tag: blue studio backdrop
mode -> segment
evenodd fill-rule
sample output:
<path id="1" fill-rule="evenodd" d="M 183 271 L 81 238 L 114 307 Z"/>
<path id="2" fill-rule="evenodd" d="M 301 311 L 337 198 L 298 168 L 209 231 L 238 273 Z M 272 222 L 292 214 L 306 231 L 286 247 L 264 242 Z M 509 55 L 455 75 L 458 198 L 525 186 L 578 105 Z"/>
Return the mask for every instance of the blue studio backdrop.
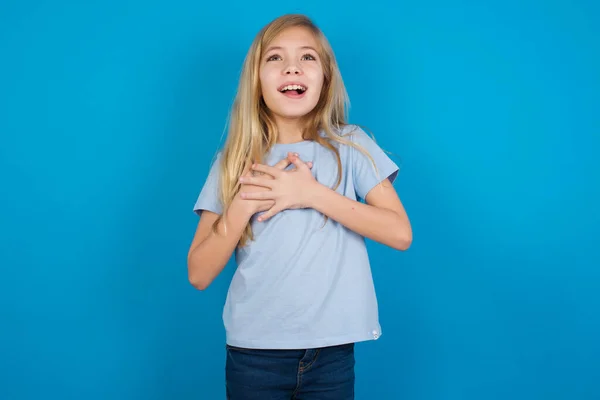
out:
<path id="1" fill-rule="evenodd" d="M 207 291 L 196 291 L 187 281 L 186 254 L 198 220 L 191 210 L 222 137 L 244 55 L 258 29 L 280 13 L 305 12 L 322 27 L 335 49 L 352 102 L 350 121 L 368 127 L 382 147 L 391 152 L 402 167 L 396 186 L 413 222 L 414 242 L 409 252 L 397 252 L 368 241 L 381 312 L 382 338 L 357 346 L 357 399 L 466 400 L 600 399 L 599 167 L 600 135 L 600 8 L 597 2 L 577 0 L 359 2 L 335 1 L 276 2 L 120 1 L 5 1 L 0 2 L 0 175 L 1 179 L 0 306 L 0 398 L 8 400 L 69 399 L 224 399 L 224 333 L 220 314 L 234 266 L 232 262 Z"/>

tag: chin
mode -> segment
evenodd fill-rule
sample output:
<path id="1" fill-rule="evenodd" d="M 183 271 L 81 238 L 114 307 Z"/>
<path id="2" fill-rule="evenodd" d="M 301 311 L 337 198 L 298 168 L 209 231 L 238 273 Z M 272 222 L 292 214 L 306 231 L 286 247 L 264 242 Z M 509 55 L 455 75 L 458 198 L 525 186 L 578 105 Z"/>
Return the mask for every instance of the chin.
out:
<path id="1" fill-rule="evenodd" d="M 292 98 L 285 96 L 278 91 L 272 94 L 270 92 L 269 95 L 264 98 L 265 103 L 271 112 L 277 117 L 287 119 L 298 119 L 304 117 L 313 111 L 317 105 L 319 98 L 315 98 L 314 93 L 305 93 L 305 95 Z"/>
<path id="2" fill-rule="evenodd" d="M 304 117 L 310 113 L 314 108 L 313 106 L 313 108 L 309 108 L 301 110 L 272 110 L 274 115 L 276 115 L 281 118 L 288 119 L 298 119 Z"/>
<path id="3" fill-rule="evenodd" d="M 271 108 L 267 103 L 267 105 L 273 114 L 281 118 L 290 119 L 296 119 L 304 117 L 310 113 L 314 110 L 317 104 L 305 104 L 285 105 L 280 103 L 275 106 Z"/>

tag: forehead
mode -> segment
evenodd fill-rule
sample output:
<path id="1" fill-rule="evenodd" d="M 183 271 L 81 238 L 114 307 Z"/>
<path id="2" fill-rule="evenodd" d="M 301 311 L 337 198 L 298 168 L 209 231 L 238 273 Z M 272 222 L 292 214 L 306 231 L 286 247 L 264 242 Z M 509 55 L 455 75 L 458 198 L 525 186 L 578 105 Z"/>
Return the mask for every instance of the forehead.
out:
<path id="1" fill-rule="evenodd" d="M 290 49 L 305 47 L 310 47 L 318 49 L 319 45 L 315 36 L 311 30 L 305 27 L 297 26 L 299 27 L 291 27 L 286 29 L 281 32 L 271 41 L 267 47 L 267 50 L 273 47 L 285 48 Z"/>

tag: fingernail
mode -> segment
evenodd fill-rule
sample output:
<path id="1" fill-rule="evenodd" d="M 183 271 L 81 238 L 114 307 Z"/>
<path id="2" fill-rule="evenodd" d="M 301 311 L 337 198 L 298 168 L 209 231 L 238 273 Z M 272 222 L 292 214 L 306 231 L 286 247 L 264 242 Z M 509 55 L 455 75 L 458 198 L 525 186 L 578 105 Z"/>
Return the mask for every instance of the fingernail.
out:
<path id="1" fill-rule="evenodd" d="M 299 157 L 299 154 L 298 153 L 294 153 L 295 156 L 298 157 Z"/>

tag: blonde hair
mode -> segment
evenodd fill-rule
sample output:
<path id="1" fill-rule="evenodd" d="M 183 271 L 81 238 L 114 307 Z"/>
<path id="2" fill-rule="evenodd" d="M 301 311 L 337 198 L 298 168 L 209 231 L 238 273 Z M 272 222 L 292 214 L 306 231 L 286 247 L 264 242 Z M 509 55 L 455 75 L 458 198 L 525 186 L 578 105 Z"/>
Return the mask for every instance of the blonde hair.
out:
<path id="1" fill-rule="evenodd" d="M 239 179 L 253 162 L 262 162 L 264 156 L 278 140 L 278 131 L 274 120 L 262 97 L 259 76 L 260 60 L 270 43 L 283 31 L 292 27 L 305 27 L 313 33 L 319 45 L 317 51 L 322 63 L 324 78 L 321 94 L 317 104 L 313 110 L 303 118 L 303 139 L 314 141 L 335 153 L 338 168 L 335 189 L 339 186 L 342 176 L 342 167 L 339 152 L 333 142 L 359 147 L 341 135 L 341 128 L 345 126 L 349 104 L 349 99 L 332 48 L 323 33 L 308 17 L 298 14 L 288 14 L 277 18 L 262 28 L 253 41 L 244 61 L 236 96 L 229 117 L 229 129 L 227 139 L 221 153 L 219 185 L 219 194 L 223 210 L 227 210 L 240 188 Z M 239 246 L 244 246 L 248 240 L 253 240 L 252 227 L 248 224 L 240 239 Z M 222 217 L 221 215 L 213 226 L 215 232 Z M 373 160 L 365 151 L 359 148 L 364 153 Z"/>

